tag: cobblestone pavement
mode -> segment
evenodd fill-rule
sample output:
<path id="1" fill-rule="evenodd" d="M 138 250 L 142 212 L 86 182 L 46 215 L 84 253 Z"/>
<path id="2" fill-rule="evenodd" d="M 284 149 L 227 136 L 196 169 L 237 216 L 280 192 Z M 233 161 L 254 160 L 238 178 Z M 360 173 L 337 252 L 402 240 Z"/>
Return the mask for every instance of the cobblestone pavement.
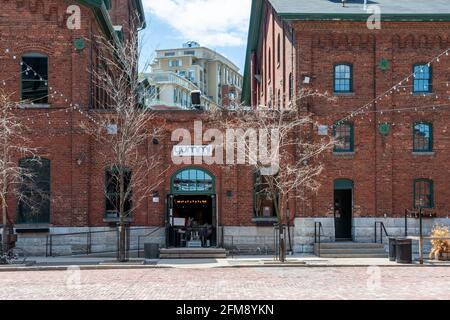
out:
<path id="1" fill-rule="evenodd" d="M 372 267 L 366 268 L 362 267 L 320 268 L 300 267 L 298 268 L 243 268 L 207 269 L 151 269 L 129 270 L 98 270 L 80 271 L 76 269 L 64 271 L 0 272 L 0 299 L 165 299 L 188 300 L 206 299 L 249 299 L 253 300 L 282 299 L 450 299 L 450 267 Z"/>

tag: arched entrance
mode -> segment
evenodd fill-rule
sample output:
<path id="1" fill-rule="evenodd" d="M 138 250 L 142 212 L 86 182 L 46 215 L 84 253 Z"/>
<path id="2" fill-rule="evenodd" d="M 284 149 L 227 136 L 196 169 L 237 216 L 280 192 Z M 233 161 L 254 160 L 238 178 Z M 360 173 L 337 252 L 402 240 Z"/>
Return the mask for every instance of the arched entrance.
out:
<path id="1" fill-rule="evenodd" d="M 214 174 L 204 169 L 195 167 L 189 167 L 177 171 L 171 178 L 170 195 L 168 196 L 167 225 L 167 247 L 186 247 L 190 248 L 211 247 L 217 246 L 217 222 L 216 195 L 216 186 Z"/>
<path id="2" fill-rule="evenodd" d="M 337 241 L 352 241 L 352 226 L 353 204 L 353 194 L 354 186 L 353 181 L 346 179 L 339 179 L 334 181 L 334 205 L 335 227 L 335 236 Z"/>

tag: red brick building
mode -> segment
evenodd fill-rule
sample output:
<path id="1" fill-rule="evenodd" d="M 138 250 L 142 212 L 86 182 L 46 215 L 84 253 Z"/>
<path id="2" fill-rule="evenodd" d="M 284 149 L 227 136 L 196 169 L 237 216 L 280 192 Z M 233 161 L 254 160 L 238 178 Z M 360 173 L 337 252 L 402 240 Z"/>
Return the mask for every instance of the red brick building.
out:
<path id="1" fill-rule="evenodd" d="M 100 1 L 74 1 L 75 8 L 65 1 L 3 0 L 0 16 L 0 78 L 3 89 L 13 94 L 13 101 L 22 101 L 18 114 L 30 131 L 29 137 L 42 159 L 42 164 L 35 168 L 37 181 L 44 196 L 36 200 L 38 204 L 31 208 L 11 195 L 8 204 L 8 219 L 20 237 L 17 245 L 31 253 L 44 254 L 51 241 L 53 253 L 68 254 L 86 250 L 87 231 L 102 232 L 92 234 L 92 251 L 115 250 L 117 214 L 104 195 L 108 178 L 105 168 L 109 165 L 98 153 L 105 148 L 82 131 L 79 124 L 97 116 L 105 96 L 95 85 L 91 73 L 104 62 L 99 59 L 95 39 L 99 34 L 119 43 L 129 28 L 139 29 L 146 26 L 141 1 L 133 0 Z M 212 227 L 208 245 L 213 246 L 232 241 L 233 236 L 243 235 L 244 241 L 265 241 L 271 244 L 272 228 L 266 224 L 274 221 L 273 217 L 255 217 L 253 211 L 252 176 L 248 168 L 210 166 L 206 165 L 173 165 L 171 156 L 176 142 L 171 142 L 171 134 L 175 129 L 186 128 L 193 133 L 194 121 L 204 118 L 199 111 L 159 111 L 158 116 L 165 124 L 165 135 L 157 141 L 149 136 L 147 146 L 141 150 L 146 154 L 160 153 L 163 159 L 156 173 L 164 172 L 161 182 L 152 196 L 142 202 L 134 212 L 130 221 L 133 228 L 143 228 L 132 233 L 130 241 L 135 248 L 138 236 L 155 231 L 151 239 L 174 246 L 181 245 L 180 240 L 175 240 L 165 229 L 171 228 L 175 220 L 191 218 Z M 240 92 L 232 87 L 223 89 L 227 96 L 240 99 Z M 23 166 L 32 166 L 27 160 L 19 157 L 15 160 Z M 140 20 L 134 25 L 132 13 L 138 11 Z M 72 235 L 54 236 L 68 233 Z M 257 239 L 256 235 L 265 235 Z"/>
<path id="2" fill-rule="evenodd" d="M 366 242 L 373 241 L 374 221 L 383 221 L 391 234 L 402 234 L 403 210 L 419 204 L 430 207 L 437 218 L 426 220 L 427 229 L 435 222 L 448 223 L 449 203 L 449 111 L 443 106 L 448 102 L 450 77 L 448 72 L 450 59 L 444 53 L 450 46 L 447 7 L 416 10 L 401 7 L 383 17 L 382 30 L 368 30 L 366 24 L 367 14 L 350 4 L 343 8 L 334 1 L 320 0 L 320 8 L 307 6 L 310 1 L 253 0 L 243 99 L 253 106 L 261 104 L 284 105 L 291 103 L 302 87 L 332 92 L 338 97 L 335 103 L 307 106 L 321 125 L 321 134 L 332 134 L 335 122 L 378 97 L 418 67 L 423 71 L 407 85 L 400 86 L 361 116 L 353 117 L 337 130 L 343 140 L 336 150 L 325 155 L 326 171 L 321 175 L 322 190 L 309 200 L 295 203 L 294 249 L 298 252 L 312 251 L 315 220 L 323 222 L 326 239 L 344 238 Z M 24 102 L 18 114 L 30 129 L 29 135 L 43 160 L 37 171 L 41 189 L 48 195 L 33 212 L 12 196 L 8 202 L 8 216 L 19 235 L 18 245 L 34 253 L 45 253 L 47 235 L 80 232 L 80 235 L 52 237 L 53 251 L 68 254 L 86 249 L 86 231 L 106 232 L 92 235 L 93 251 L 114 248 L 117 217 L 105 198 L 106 166 L 98 151 L 104 148 L 80 130 L 80 123 L 97 113 L 103 95 L 95 87 L 90 72 L 100 65 L 93 39 L 100 34 L 120 43 L 128 28 L 143 28 L 145 24 L 141 1 L 75 1 L 79 9 L 79 28 L 68 28 L 66 19 L 77 19 L 77 11 L 65 1 L 0 0 L 2 7 L 0 14 L 0 84 L 16 101 L 33 100 L 33 104 Z M 173 246 L 185 245 L 183 237 L 172 232 L 189 218 L 213 228 L 206 245 L 219 246 L 239 243 L 252 244 L 261 250 L 273 246 L 273 214 L 258 207 L 253 191 L 254 185 L 251 170 L 243 166 L 191 165 L 173 165 L 172 156 L 178 143 L 170 138 L 175 129 L 184 128 L 193 134 L 196 123 L 204 118 L 200 111 L 158 111 L 166 133 L 159 141 L 150 136 L 142 154 L 160 153 L 163 160 L 158 171 L 164 173 L 161 183 L 133 214 L 130 225 L 143 229 L 132 234 L 130 242 L 135 246 L 139 236 L 155 231 L 153 238 Z M 190 152 L 203 154 L 202 142 L 192 141 Z M 141 15 L 137 25 L 132 24 L 131 13 L 137 11 Z M 441 53 L 445 55 L 428 67 L 426 63 Z M 334 217 L 336 201 L 340 208 L 341 219 Z M 201 133 L 213 126 L 204 120 Z M 410 219 L 410 229 L 417 226 L 416 219 Z M 28 166 L 26 159 L 17 158 L 17 162 Z M 403 9 L 409 14 L 397 17 Z"/>
<path id="3" fill-rule="evenodd" d="M 243 94 L 244 101 L 252 106 L 265 105 L 287 105 L 294 102 L 299 90 L 308 89 L 331 93 L 336 99 L 332 102 L 308 103 L 305 110 L 311 112 L 321 127 L 315 129 L 314 136 L 333 134 L 339 139 L 338 145 L 324 156 L 325 172 L 320 176 L 321 190 L 308 200 L 296 203 L 295 236 L 296 251 L 310 251 L 314 233 L 314 222 L 322 222 L 326 239 L 333 241 L 339 238 L 365 242 L 373 241 L 375 221 L 383 221 L 390 235 L 402 235 L 405 210 L 422 206 L 433 215 L 434 219 L 426 219 L 427 232 L 434 223 L 449 224 L 450 202 L 450 152 L 449 112 L 450 82 L 450 8 L 445 1 L 435 2 L 433 6 L 415 1 L 377 1 L 377 7 L 364 8 L 364 1 L 347 1 L 344 7 L 340 1 L 324 0 L 253 0 Z M 373 13 L 381 10 L 381 29 L 374 29 Z M 417 220 L 409 219 L 410 227 L 417 228 Z M 364 111 L 356 116 L 354 110 Z"/>

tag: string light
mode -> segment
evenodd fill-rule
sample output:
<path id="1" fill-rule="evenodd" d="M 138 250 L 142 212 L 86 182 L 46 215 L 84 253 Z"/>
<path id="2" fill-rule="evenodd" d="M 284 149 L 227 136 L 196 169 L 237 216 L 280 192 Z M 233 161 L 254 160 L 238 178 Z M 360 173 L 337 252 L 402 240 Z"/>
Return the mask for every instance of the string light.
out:
<path id="1" fill-rule="evenodd" d="M 397 84 L 390 88 L 386 91 L 374 98 L 373 100 L 352 112 L 347 116 L 343 118 L 336 122 L 338 125 L 342 124 L 349 119 L 356 115 L 361 114 L 367 113 L 369 107 L 377 105 L 377 101 L 382 101 L 383 98 L 386 98 L 393 93 L 394 93 L 397 86 L 402 86 L 404 82 L 408 82 L 411 77 L 415 78 L 417 73 L 413 71 L 412 73 L 407 76 Z M 445 56 L 449 56 L 450 47 L 441 53 L 430 60 L 426 65 L 430 67 L 433 62 L 440 62 L 441 57 Z M 421 67 L 420 72 L 424 72 L 423 67 Z M 446 86 L 448 87 L 450 83 L 446 82 Z M 415 93 L 411 91 L 410 94 L 412 95 Z M 438 98 L 437 94 L 434 98 Z M 406 91 L 405 87 L 402 88 Z M 425 97 L 427 94 L 422 95 Z"/>

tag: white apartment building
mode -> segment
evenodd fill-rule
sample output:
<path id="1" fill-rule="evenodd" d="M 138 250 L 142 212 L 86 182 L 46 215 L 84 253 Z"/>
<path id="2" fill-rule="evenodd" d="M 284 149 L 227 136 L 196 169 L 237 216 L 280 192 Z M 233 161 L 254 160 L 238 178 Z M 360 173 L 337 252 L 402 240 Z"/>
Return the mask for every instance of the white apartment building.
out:
<path id="1" fill-rule="evenodd" d="M 150 94 L 146 100 L 147 106 L 163 106 L 176 107 L 184 109 L 189 109 L 192 105 L 190 99 L 190 93 L 195 90 L 200 90 L 202 94 L 202 101 L 205 107 L 213 105 L 223 106 L 227 107 L 235 103 L 239 103 L 243 79 L 238 67 L 224 56 L 210 49 L 201 46 L 195 42 L 186 42 L 182 48 L 175 49 L 157 50 L 155 59 L 151 66 L 151 72 L 144 74 L 150 85 Z"/>

